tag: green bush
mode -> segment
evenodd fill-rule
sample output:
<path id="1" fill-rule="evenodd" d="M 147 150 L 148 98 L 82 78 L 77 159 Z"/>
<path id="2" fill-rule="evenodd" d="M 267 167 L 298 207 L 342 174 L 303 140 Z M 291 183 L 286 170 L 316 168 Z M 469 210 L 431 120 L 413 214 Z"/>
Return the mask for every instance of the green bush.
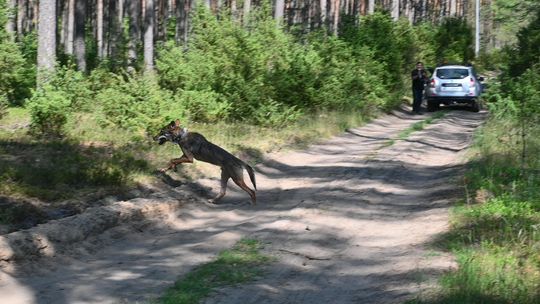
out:
<path id="1" fill-rule="evenodd" d="M 474 41 L 472 28 L 468 25 L 466 20 L 462 18 L 456 18 L 452 17 L 445 19 L 438 28 L 436 32 L 435 39 L 437 48 L 436 51 L 436 58 L 441 63 L 453 63 L 466 64 L 471 62 L 474 58 L 473 40 Z"/>
<path id="2" fill-rule="evenodd" d="M 2 94 L 13 104 L 20 104 L 24 97 L 23 88 L 26 88 L 26 76 L 25 61 L 15 43 L 8 40 L 2 41 L 0 38 L 0 72 L 0 94 Z"/>
<path id="3" fill-rule="evenodd" d="M 535 10 L 530 14 L 535 16 L 532 22 L 527 26 L 521 29 L 518 33 L 518 42 L 514 48 L 509 49 L 510 53 L 510 57 L 508 71 L 509 76 L 516 77 L 521 75 L 532 66 L 536 64 L 540 64 L 540 48 L 538 47 L 540 44 L 540 6 L 537 6 Z"/>
<path id="4" fill-rule="evenodd" d="M 22 103 L 23 99 L 27 97 L 24 92 L 28 90 L 28 69 L 24 58 L 18 46 L 5 30 L 4 26 L 7 22 L 7 12 L 5 0 L 0 0 L 0 7 L 0 36 L 0 95 L 4 96 L 10 104 L 18 104 Z M 32 82 L 30 79 L 30 85 Z"/>
<path id="5" fill-rule="evenodd" d="M 302 43 L 296 41 L 294 36 L 277 27 L 274 20 L 261 14 L 254 14 L 248 30 L 225 15 L 217 18 L 201 7 L 194 16 L 193 35 L 187 52 L 184 47 L 169 43 L 159 53 L 157 64 L 160 85 L 174 92 L 186 107 L 186 114 L 193 120 L 211 122 L 219 120 L 242 120 L 261 125 L 282 125 L 299 118 L 305 113 L 331 109 L 361 109 L 370 110 L 377 107 L 385 107 L 392 98 L 384 80 L 386 76 L 384 66 L 374 59 L 374 52 L 363 46 L 353 47 L 348 43 L 336 37 L 330 37 L 323 32 L 313 33 Z M 401 79 L 399 73 L 394 77 Z"/>
<path id="6" fill-rule="evenodd" d="M 35 91 L 28 103 L 31 115 L 31 130 L 36 133 L 44 135 L 60 136 L 64 133 L 63 128 L 67 120 L 71 105 L 70 99 L 62 92 L 49 85 L 47 85 Z"/>
<path id="7" fill-rule="evenodd" d="M 362 17 L 360 22 L 355 32 L 344 39 L 353 45 L 354 50 L 361 50 L 364 46 L 373 51 L 373 56 L 379 64 L 383 66 L 384 70 L 383 78 L 378 80 L 383 82 L 387 88 L 393 91 L 400 90 L 403 84 L 402 79 L 402 68 L 406 60 L 403 58 L 410 56 L 408 41 L 410 37 L 406 31 L 397 30 L 397 25 L 392 19 L 388 13 L 376 12 L 377 13 Z M 403 35 L 398 37 L 398 33 Z"/>
<path id="8" fill-rule="evenodd" d="M 355 50 L 349 43 L 335 37 L 326 37 L 320 40 L 311 42 L 318 51 L 318 56 L 322 59 L 319 67 L 318 84 L 315 88 L 315 93 L 313 99 L 315 104 L 322 106 L 322 108 L 351 109 L 367 110 L 378 107 L 385 107 L 389 102 L 393 101 L 390 96 L 391 94 L 384 82 L 385 66 L 374 59 L 374 53 L 368 47 L 357 46 Z"/>
<path id="9" fill-rule="evenodd" d="M 100 91 L 96 97 L 101 122 L 105 125 L 112 125 L 135 132 L 136 135 L 144 136 L 145 132 L 152 132 L 162 126 L 163 122 L 184 117 L 184 107 L 181 103 L 170 91 L 160 88 L 156 80 L 153 76 L 128 76 L 125 78 L 117 76 L 114 84 Z"/>
<path id="10" fill-rule="evenodd" d="M 412 46 L 413 52 L 415 56 L 413 57 L 414 61 L 409 64 L 404 72 L 411 72 L 410 71 L 417 61 L 422 61 L 425 65 L 429 67 L 433 67 L 437 64 L 438 60 L 436 56 L 437 49 L 436 34 L 437 36 L 438 27 L 428 22 L 423 22 L 414 26 L 410 26 L 409 32 L 411 31 L 413 45 Z M 407 73 L 407 77 L 410 75 Z"/>
<path id="11" fill-rule="evenodd" d="M 63 128 L 71 112 L 75 109 L 82 109 L 87 105 L 93 96 L 91 91 L 88 88 L 88 84 L 82 73 L 66 67 L 57 71 L 46 84 L 34 91 L 32 96 L 28 101 L 28 105 L 30 110 L 32 130 L 38 134 L 47 135 L 59 136 L 63 134 Z"/>
<path id="12" fill-rule="evenodd" d="M 178 101 L 175 106 L 181 106 L 183 111 L 189 116 L 189 119 L 202 122 L 215 122 L 228 118 L 231 104 L 220 95 L 212 91 L 182 91 L 177 93 Z"/>

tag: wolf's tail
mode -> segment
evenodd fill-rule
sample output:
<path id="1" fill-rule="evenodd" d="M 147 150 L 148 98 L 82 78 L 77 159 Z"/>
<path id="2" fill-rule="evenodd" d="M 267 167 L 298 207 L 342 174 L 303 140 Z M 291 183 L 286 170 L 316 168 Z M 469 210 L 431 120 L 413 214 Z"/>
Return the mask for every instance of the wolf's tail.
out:
<path id="1" fill-rule="evenodd" d="M 249 175 L 251 181 L 256 191 L 256 188 L 257 190 L 255 176 L 253 168 L 249 165 L 248 164 L 244 164 L 245 167 Z"/>

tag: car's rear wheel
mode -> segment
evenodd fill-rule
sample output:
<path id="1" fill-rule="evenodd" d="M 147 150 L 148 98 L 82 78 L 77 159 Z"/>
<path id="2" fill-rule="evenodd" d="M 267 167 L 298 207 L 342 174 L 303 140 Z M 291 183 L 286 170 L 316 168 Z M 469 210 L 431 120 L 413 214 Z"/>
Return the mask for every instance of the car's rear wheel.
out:
<path id="1" fill-rule="evenodd" d="M 439 110 L 439 107 L 440 105 L 438 101 L 430 100 L 428 100 L 427 103 L 427 109 L 429 112 L 433 112 Z"/>

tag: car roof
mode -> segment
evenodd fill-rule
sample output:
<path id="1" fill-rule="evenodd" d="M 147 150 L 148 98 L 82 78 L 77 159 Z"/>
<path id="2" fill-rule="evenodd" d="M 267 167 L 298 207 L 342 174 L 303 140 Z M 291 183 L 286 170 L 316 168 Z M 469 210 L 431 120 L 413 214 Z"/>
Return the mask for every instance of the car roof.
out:
<path id="1" fill-rule="evenodd" d="M 459 65 L 443 65 L 445 66 L 440 66 L 435 69 L 448 68 L 462 68 L 466 69 L 473 68 L 469 66 Z"/>

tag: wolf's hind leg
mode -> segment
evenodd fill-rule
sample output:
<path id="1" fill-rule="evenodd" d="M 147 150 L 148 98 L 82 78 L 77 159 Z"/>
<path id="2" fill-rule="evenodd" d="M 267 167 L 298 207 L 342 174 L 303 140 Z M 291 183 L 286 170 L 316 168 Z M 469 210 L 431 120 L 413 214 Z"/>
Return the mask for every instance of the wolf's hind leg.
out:
<path id="1" fill-rule="evenodd" d="M 231 176 L 222 169 L 221 174 L 221 184 L 220 193 L 214 198 L 209 200 L 210 203 L 215 203 L 223 197 L 226 193 L 226 189 L 228 181 L 230 177 Z"/>
<path id="2" fill-rule="evenodd" d="M 253 206 L 254 205 L 256 205 L 256 195 L 254 191 L 247 186 L 243 179 L 242 175 L 238 176 L 233 176 L 232 178 L 233 180 L 238 186 L 249 194 L 251 198 Z"/>

